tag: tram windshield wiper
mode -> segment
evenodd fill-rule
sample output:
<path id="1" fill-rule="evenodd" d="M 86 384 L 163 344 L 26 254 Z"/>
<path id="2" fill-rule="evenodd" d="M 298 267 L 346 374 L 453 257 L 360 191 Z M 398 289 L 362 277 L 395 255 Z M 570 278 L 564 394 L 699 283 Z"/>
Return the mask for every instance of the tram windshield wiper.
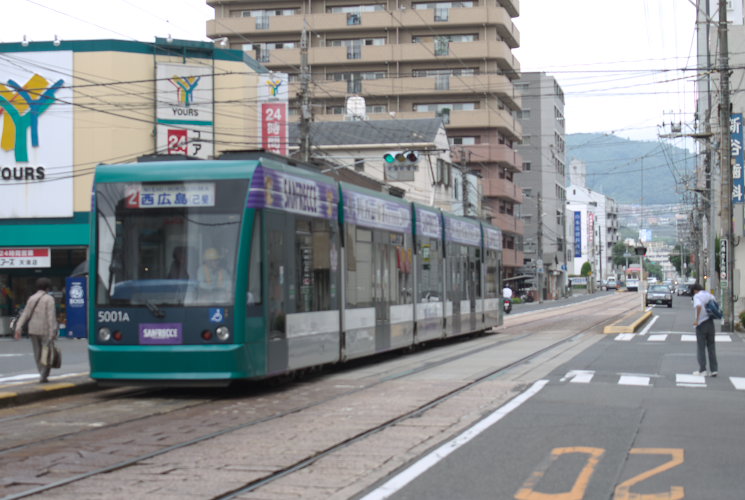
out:
<path id="1" fill-rule="evenodd" d="M 161 318 L 165 317 L 165 312 L 160 309 L 157 304 L 149 300 L 144 303 L 145 304 L 149 311 L 157 318 Z"/>

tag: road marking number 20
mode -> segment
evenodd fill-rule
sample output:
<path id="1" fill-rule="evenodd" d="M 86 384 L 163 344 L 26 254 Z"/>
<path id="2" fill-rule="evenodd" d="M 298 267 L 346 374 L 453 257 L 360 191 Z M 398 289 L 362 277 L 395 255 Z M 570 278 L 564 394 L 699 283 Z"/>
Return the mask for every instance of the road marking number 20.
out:
<path id="1" fill-rule="evenodd" d="M 591 477 L 605 450 L 601 448 L 587 447 L 565 447 L 553 449 L 550 455 L 543 460 L 513 497 L 518 500 L 582 500 Z M 682 500 L 685 496 L 685 489 L 681 486 L 673 486 L 667 492 L 639 494 L 629 491 L 633 486 L 642 482 L 657 474 L 661 473 L 679 465 L 684 462 L 684 450 L 672 448 L 633 448 L 628 452 L 633 455 L 669 455 L 671 459 L 660 465 L 628 479 L 616 486 L 614 494 L 614 500 Z M 570 491 L 555 493 L 545 493 L 534 491 L 535 487 L 544 476 L 550 467 L 560 456 L 566 454 L 584 454 L 588 456 L 586 463 L 578 475 Z"/>

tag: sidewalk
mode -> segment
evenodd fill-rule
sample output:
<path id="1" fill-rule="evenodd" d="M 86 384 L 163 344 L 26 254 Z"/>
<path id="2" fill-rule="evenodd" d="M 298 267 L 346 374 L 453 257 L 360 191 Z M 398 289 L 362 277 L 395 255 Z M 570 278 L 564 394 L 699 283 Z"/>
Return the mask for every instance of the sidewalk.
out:
<path id="1" fill-rule="evenodd" d="M 87 339 L 72 339 L 61 337 L 56 342 L 62 353 L 62 367 L 51 371 L 48 384 L 40 384 L 33 356 L 30 340 L 26 338 L 16 341 L 9 337 L 0 337 L 0 408 L 35 401 L 51 396 L 57 396 L 95 390 L 97 385 L 89 376 L 89 367 L 87 351 Z"/>

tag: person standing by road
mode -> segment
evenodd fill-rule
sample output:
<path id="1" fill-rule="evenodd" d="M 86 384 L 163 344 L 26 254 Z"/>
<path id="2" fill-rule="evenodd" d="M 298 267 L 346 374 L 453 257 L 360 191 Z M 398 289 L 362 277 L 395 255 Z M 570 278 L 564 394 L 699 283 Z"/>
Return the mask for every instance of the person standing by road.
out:
<path id="1" fill-rule="evenodd" d="M 28 300 L 22 314 L 15 325 L 15 339 L 20 340 L 23 326 L 28 322 L 28 332 L 32 345 L 36 365 L 40 375 L 40 383 L 47 383 L 51 366 L 41 362 L 42 348 L 54 340 L 58 335 L 58 326 L 56 315 L 54 298 L 48 292 L 51 288 L 51 281 L 47 278 L 42 277 L 36 281 L 37 291 Z"/>
<path id="2" fill-rule="evenodd" d="M 718 364 L 716 355 L 715 340 L 715 327 L 713 318 L 709 317 L 706 306 L 709 301 L 714 299 L 713 295 L 707 291 L 697 281 L 691 288 L 693 295 L 694 319 L 694 323 L 697 341 L 697 359 L 699 366 L 699 370 L 693 373 L 696 375 L 707 375 L 706 367 L 707 365 L 707 350 L 708 352 L 709 367 L 711 371 L 709 374 L 713 377 L 718 376 Z"/>

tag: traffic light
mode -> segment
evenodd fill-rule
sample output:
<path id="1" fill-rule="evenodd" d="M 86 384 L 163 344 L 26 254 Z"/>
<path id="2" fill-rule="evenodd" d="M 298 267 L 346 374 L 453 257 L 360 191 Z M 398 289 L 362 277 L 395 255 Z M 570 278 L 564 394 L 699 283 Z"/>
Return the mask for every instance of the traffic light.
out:
<path id="1" fill-rule="evenodd" d="M 416 151 L 404 151 L 402 152 L 387 152 L 383 157 L 384 161 L 389 165 L 394 166 L 401 166 L 416 165 L 420 159 Z"/>

